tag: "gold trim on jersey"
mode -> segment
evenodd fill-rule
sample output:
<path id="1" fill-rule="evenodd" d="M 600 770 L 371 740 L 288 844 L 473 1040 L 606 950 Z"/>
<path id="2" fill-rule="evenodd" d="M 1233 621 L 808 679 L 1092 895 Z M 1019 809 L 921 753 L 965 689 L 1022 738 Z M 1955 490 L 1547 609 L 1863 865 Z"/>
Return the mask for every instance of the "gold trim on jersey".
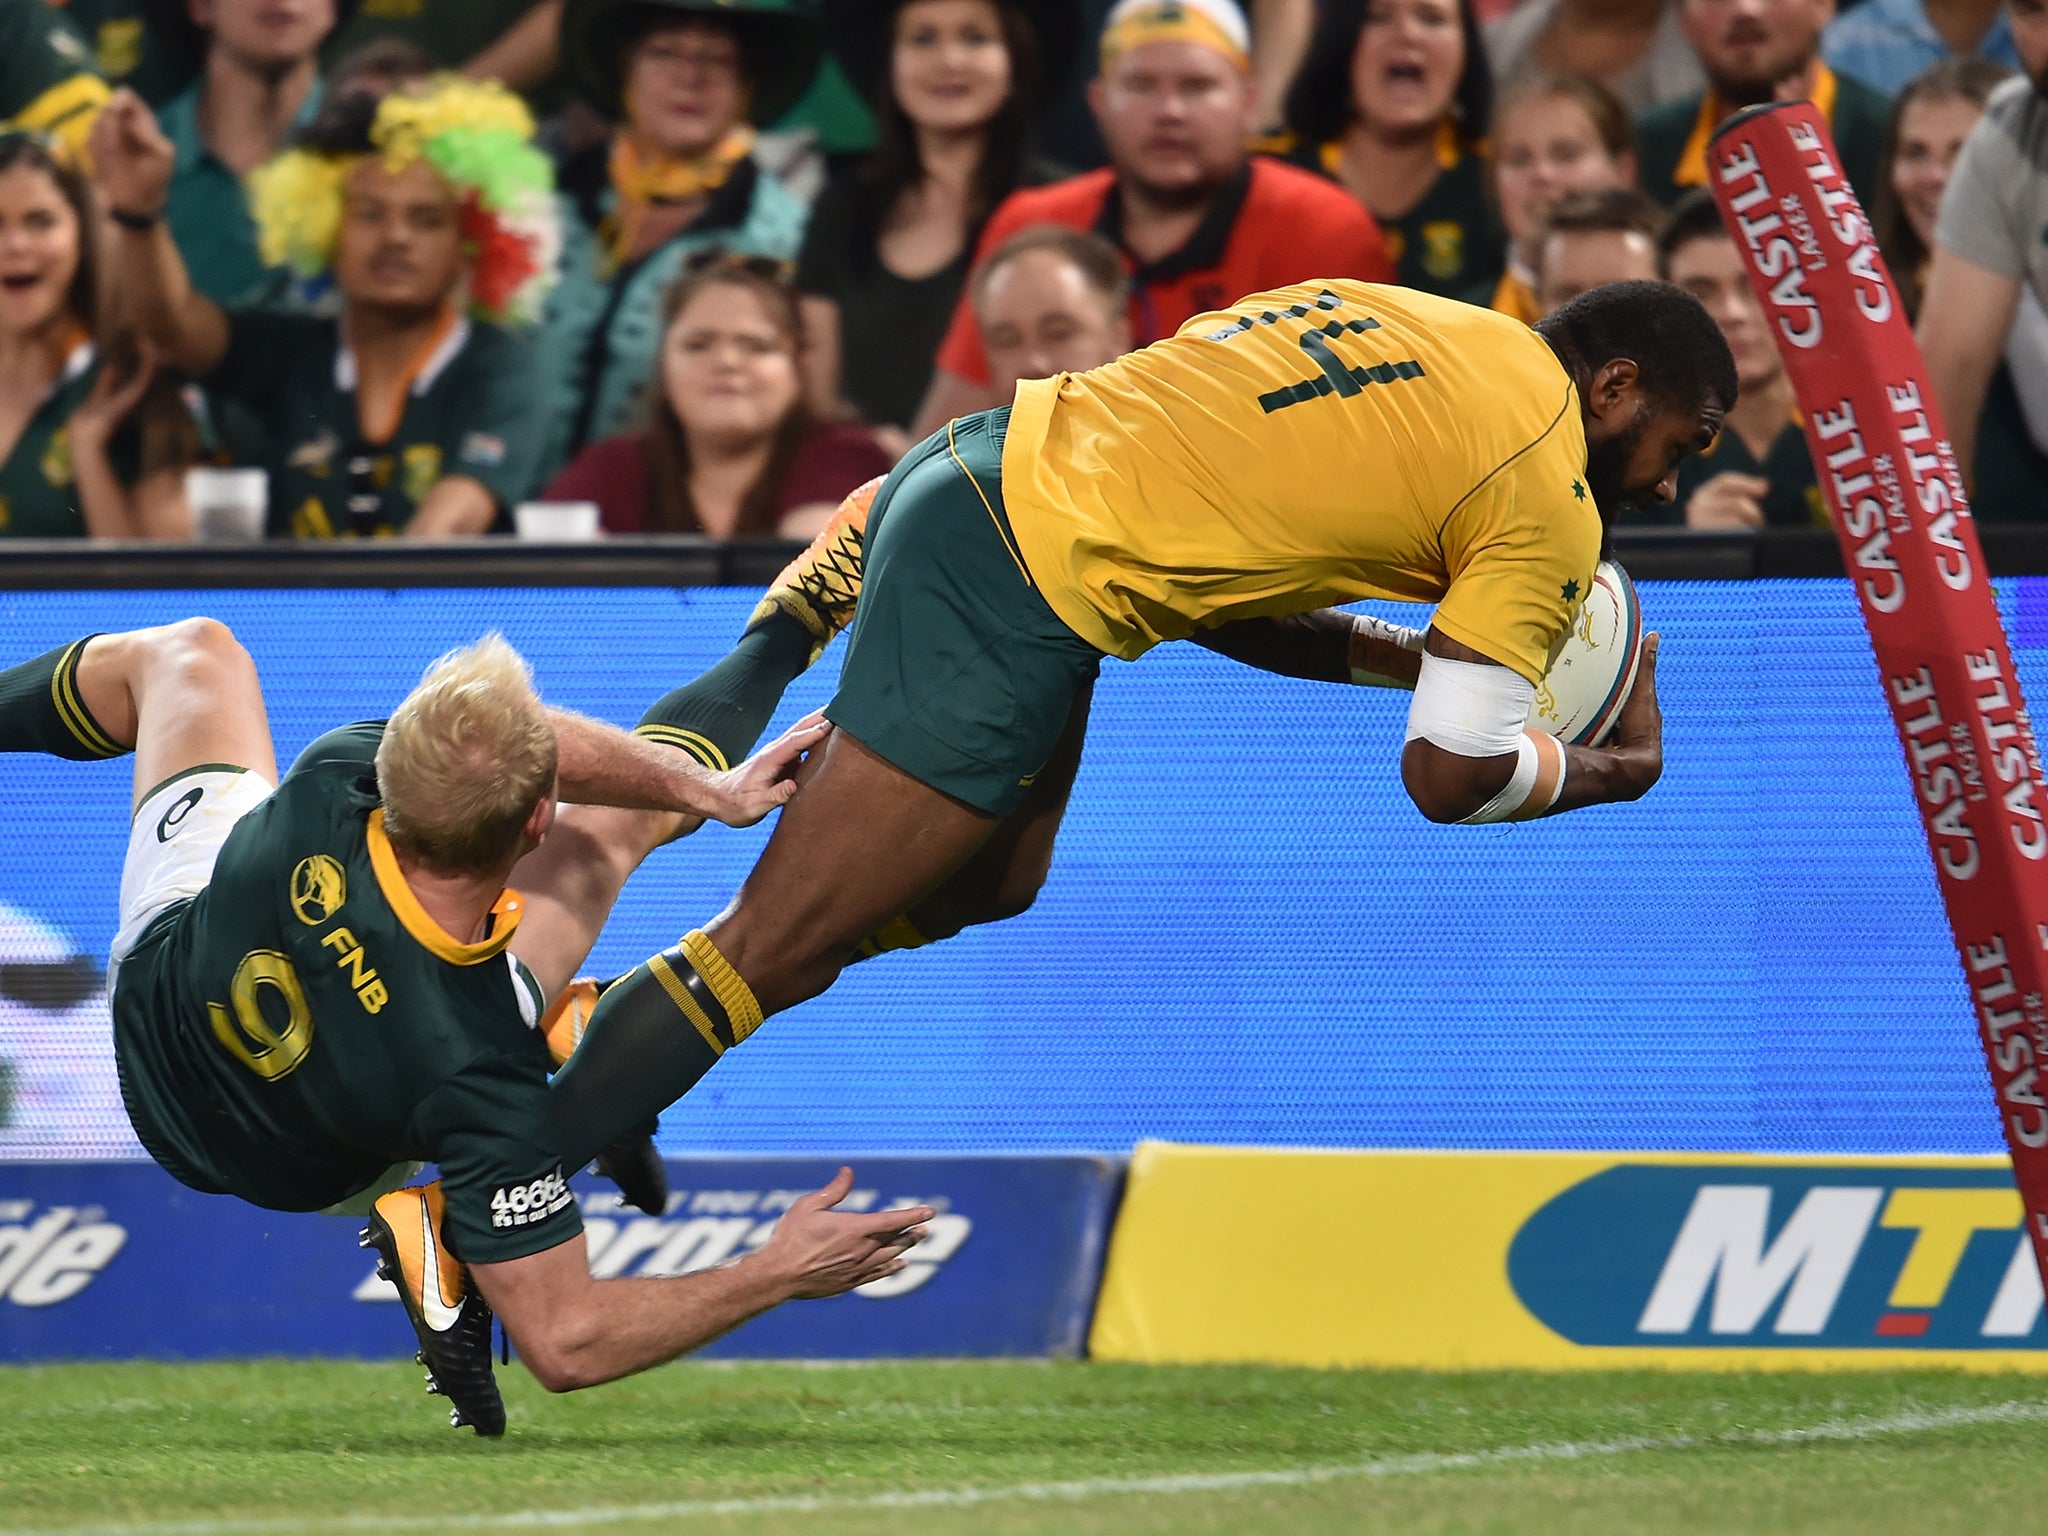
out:
<path id="1" fill-rule="evenodd" d="M 1710 87 L 1703 95 L 1695 121 L 1672 173 L 1673 185 L 1684 188 L 1704 185 L 1708 182 L 1707 148 L 1714 132 L 1721 122 L 1739 108 L 1722 103 Z M 1832 129 L 1839 87 L 1837 76 L 1825 62 L 1816 59 L 1812 89 L 1807 98 Z"/>
<path id="2" fill-rule="evenodd" d="M 950 421 L 947 426 L 948 447 L 949 455 L 974 488 L 997 531 L 999 538 L 1016 565 L 1027 587 L 1036 587 L 1018 549 L 997 513 L 989 497 L 959 454 L 955 445 L 955 427 L 958 421 Z"/>
<path id="3" fill-rule="evenodd" d="M 523 897 L 510 888 L 503 890 L 491 909 L 492 925 L 490 937 L 474 943 L 463 943 L 453 938 L 427 913 L 405 879 L 385 828 L 383 809 L 372 811 L 365 834 L 374 875 L 389 905 L 411 937 L 435 956 L 452 964 L 470 967 L 502 954 L 516 930 L 524 911 Z"/>

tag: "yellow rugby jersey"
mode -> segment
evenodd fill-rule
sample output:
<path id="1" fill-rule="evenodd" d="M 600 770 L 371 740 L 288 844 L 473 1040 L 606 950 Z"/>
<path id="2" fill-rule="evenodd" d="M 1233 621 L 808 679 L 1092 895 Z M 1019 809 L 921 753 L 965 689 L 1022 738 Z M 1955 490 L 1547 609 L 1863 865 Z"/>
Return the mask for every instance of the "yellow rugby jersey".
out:
<path id="1" fill-rule="evenodd" d="M 1544 340 L 1516 319 L 1403 288 L 1332 279 L 1264 293 L 1190 321 L 1174 336 L 1091 372 L 1020 384 L 1003 454 L 1003 491 L 1020 555 L 1049 605 L 1074 632 L 1106 652 L 1131 660 L 1157 643 L 1247 617 L 1299 612 L 1367 597 L 1439 603 L 1433 623 L 1446 634 L 1538 682 L 1590 586 L 1603 536 L 1586 477 L 1586 448 L 1576 389 Z"/>

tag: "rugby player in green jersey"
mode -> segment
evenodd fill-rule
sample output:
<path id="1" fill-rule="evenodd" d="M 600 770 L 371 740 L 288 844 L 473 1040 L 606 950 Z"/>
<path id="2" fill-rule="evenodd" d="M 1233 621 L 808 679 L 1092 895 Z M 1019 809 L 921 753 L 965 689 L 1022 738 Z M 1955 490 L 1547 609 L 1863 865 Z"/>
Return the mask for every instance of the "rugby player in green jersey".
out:
<path id="1" fill-rule="evenodd" d="M 122 1092 L 141 1143 L 181 1183 L 280 1210 L 360 1213 L 415 1326 L 434 1385 L 481 1434 L 502 1433 L 505 1415 L 490 1368 L 490 1302 L 537 1378 L 552 1391 L 594 1384 L 684 1353 L 787 1298 L 836 1294 L 895 1271 L 931 1211 L 833 1212 L 852 1175 L 796 1202 L 764 1245 L 733 1266 L 672 1279 L 592 1280 L 567 1169 L 549 1143 L 544 1000 L 564 990 L 638 858 L 704 818 L 749 825 L 789 798 L 793 768 L 824 727 L 808 721 L 735 769 L 705 768 L 754 739 L 784 685 L 813 655 L 813 636 L 771 608 L 722 667 L 655 704 L 637 736 L 541 705 L 522 660 L 496 636 L 440 660 L 387 721 L 348 725 L 315 740 L 280 781 L 255 666 L 224 626 L 208 619 L 85 639 L 0 672 L 0 747 L 86 760 L 134 753 L 134 812 L 109 973 Z M 440 1165 L 436 1184 L 400 1189 L 426 1160 Z"/>

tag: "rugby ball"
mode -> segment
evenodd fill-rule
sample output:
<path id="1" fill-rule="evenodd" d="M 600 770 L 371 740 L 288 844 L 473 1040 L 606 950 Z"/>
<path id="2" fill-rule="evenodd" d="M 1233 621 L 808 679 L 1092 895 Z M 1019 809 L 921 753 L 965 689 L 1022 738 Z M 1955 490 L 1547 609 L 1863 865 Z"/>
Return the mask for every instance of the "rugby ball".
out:
<path id="1" fill-rule="evenodd" d="M 1617 561 L 1605 560 L 1598 565 L 1592 586 L 1566 638 L 1537 689 L 1526 723 L 1529 730 L 1541 730 L 1571 745 L 1599 746 L 1608 738 L 1635 683 L 1642 654 L 1644 632 L 1640 606 L 1630 578 Z"/>

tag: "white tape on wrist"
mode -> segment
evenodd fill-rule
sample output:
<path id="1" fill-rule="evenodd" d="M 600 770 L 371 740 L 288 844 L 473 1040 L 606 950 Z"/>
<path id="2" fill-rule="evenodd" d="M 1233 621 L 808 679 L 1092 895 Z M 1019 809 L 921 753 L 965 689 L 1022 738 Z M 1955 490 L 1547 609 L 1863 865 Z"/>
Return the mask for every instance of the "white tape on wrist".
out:
<path id="1" fill-rule="evenodd" d="M 1523 732 L 1517 748 L 1517 763 L 1508 783 L 1488 804 L 1460 820 L 1459 824 L 1470 825 L 1533 819 L 1546 814 L 1556 803 L 1563 788 L 1567 759 L 1562 743 L 1545 733 Z"/>
<path id="2" fill-rule="evenodd" d="M 1424 631 L 1392 623 L 1370 615 L 1354 615 L 1352 621 L 1350 681 L 1357 686 L 1409 689 L 1412 685 L 1403 678 L 1371 671 L 1356 665 L 1365 645 L 1372 642 L 1381 642 L 1412 653 L 1423 653 Z"/>

